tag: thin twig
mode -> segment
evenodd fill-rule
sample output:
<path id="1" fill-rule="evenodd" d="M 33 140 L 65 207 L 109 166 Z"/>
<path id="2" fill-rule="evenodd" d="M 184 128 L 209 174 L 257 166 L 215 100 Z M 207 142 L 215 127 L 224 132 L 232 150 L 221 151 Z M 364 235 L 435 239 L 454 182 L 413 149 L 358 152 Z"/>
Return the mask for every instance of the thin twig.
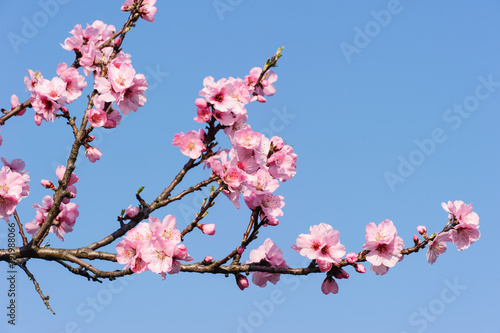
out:
<path id="1" fill-rule="evenodd" d="M 55 313 L 51 307 L 48 301 L 51 298 L 48 296 L 44 296 L 44 295 L 38 283 L 33 275 L 26 266 L 25 264 L 17 262 L 18 261 L 13 261 L 14 263 L 24 270 L 24 271 L 28 276 L 31 281 L 32 281 L 34 285 L 36 290 L 42 299 L 48 310 L 49 309 L 55 316 Z"/>

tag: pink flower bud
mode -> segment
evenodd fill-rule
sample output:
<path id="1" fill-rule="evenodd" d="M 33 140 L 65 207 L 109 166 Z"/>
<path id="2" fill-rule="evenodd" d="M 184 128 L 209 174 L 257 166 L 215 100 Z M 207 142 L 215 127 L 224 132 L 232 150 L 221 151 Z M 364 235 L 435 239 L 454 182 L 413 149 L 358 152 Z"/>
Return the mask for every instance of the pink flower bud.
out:
<path id="1" fill-rule="evenodd" d="M 122 42 L 121 37 L 117 37 L 113 42 L 114 42 L 115 46 L 120 46 Z"/>
<path id="2" fill-rule="evenodd" d="M 207 101 L 203 98 L 197 98 L 195 101 L 195 105 L 200 108 L 204 108 L 207 107 Z"/>
<path id="3" fill-rule="evenodd" d="M 355 267 L 355 270 L 359 273 L 366 273 L 366 271 L 365 267 L 361 264 L 357 264 Z"/>
<path id="4" fill-rule="evenodd" d="M 208 264 L 212 262 L 213 261 L 213 257 L 211 256 L 207 256 L 203 259 L 202 263 L 204 264 Z"/>
<path id="5" fill-rule="evenodd" d="M 92 142 L 95 138 L 95 136 L 93 135 L 88 136 L 85 140 L 87 142 Z"/>
<path id="6" fill-rule="evenodd" d="M 247 277 L 241 274 L 237 274 L 236 276 L 235 274 L 237 286 L 241 289 L 239 290 L 243 290 L 249 287 L 249 283 Z"/>
<path id="7" fill-rule="evenodd" d="M 261 103 L 263 103 L 267 101 L 265 97 L 261 95 L 257 95 L 257 101 Z"/>
<path id="8" fill-rule="evenodd" d="M 333 274 L 335 278 L 340 279 L 345 279 L 349 278 L 349 274 L 344 270 L 342 269 L 338 269 L 340 270 L 336 270 Z"/>
<path id="9" fill-rule="evenodd" d="M 67 108 L 65 107 L 61 107 L 61 111 L 66 114 L 69 112 Z"/>
<path id="10" fill-rule="evenodd" d="M 214 235 L 216 230 L 215 229 L 215 224 L 198 224 L 197 227 L 205 234 L 210 235 Z"/>
<path id="11" fill-rule="evenodd" d="M 38 114 L 35 114 L 34 117 L 35 122 L 37 126 L 40 126 L 42 121 L 42 117 Z"/>
<path id="12" fill-rule="evenodd" d="M 244 252 L 245 248 L 241 246 L 237 248 L 239 249 L 237 251 L 239 255 L 240 253 L 240 255 Z"/>
<path id="13" fill-rule="evenodd" d="M 139 212 L 139 207 L 132 207 L 132 205 L 130 205 L 126 210 L 126 217 L 132 218 L 136 216 Z"/>
<path id="14" fill-rule="evenodd" d="M 50 180 L 46 180 L 42 179 L 41 181 L 41 185 L 45 187 L 46 188 L 55 190 L 56 189 L 54 185 Z"/>
<path id="15" fill-rule="evenodd" d="M 417 245 L 420 243 L 418 236 L 415 234 L 413 237 L 414 244 Z"/>
<path id="16" fill-rule="evenodd" d="M 353 252 L 347 253 L 345 257 L 347 262 L 352 263 L 356 262 L 358 258 L 357 254 Z"/>
<path id="17" fill-rule="evenodd" d="M 426 227 L 424 226 L 419 226 L 418 225 L 417 230 L 419 233 L 420 234 L 424 236 L 427 235 Z"/>

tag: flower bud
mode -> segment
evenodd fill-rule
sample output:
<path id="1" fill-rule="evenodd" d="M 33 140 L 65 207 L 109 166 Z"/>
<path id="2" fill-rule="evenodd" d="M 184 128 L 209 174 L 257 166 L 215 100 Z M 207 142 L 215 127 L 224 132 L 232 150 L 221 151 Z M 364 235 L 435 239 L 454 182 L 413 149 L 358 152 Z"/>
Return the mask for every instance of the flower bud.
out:
<path id="1" fill-rule="evenodd" d="M 41 181 L 41 185 L 45 187 L 46 188 L 54 190 L 56 190 L 56 188 L 53 183 L 49 180 L 42 179 Z"/>
<path id="2" fill-rule="evenodd" d="M 240 255 L 244 252 L 245 248 L 241 246 L 237 248 L 239 249 L 237 251 L 239 255 L 240 253 Z"/>
<path id="3" fill-rule="evenodd" d="M 243 290 L 249 287 L 249 283 L 247 277 L 241 274 L 237 274 L 236 276 L 235 274 L 237 286 L 241 289 L 239 290 Z"/>
<path id="4" fill-rule="evenodd" d="M 418 236 L 415 234 L 413 237 L 414 244 L 417 245 L 420 243 Z"/>
<path id="5" fill-rule="evenodd" d="M 118 37 L 113 40 L 115 41 L 113 41 L 115 46 L 120 46 L 122 42 L 121 37 Z"/>
<path id="6" fill-rule="evenodd" d="M 345 257 L 347 262 L 352 263 L 356 262 L 358 258 L 357 254 L 353 252 L 347 253 Z"/>
<path id="7" fill-rule="evenodd" d="M 207 256 L 203 259 L 202 264 L 208 265 L 209 264 L 213 261 L 213 257 L 211 256 Z"/>
<path id="8" fill-rule="evenodd" d="M 417 230 L 419 233 L 421 235 L 425 237 L 427 236 L 427 234 L 426 227 L 424 226 L 419 226 L 418 225 Z"/>
<path id="9" fill-rule="evenodd" d="M 198 224 L 197 227 L 205 234 L 210 235 L 214 235 L 216 231 L 215 228 L 215 224 Z"/>
<path id="10" fill-rule="evenodd" d="M 357 264 L 355 267 L 355 270 L 359 273 L 366 273 L 366 271 L 365 267 L 361 264 Z"/>
<path id="11" fill-rule="evenodd" d="M 132 207 L 132 205 L 130 205 L 126 210 L 126 217 L 132 218 L 136 216 L 139 212 L 139 207 Z"/>

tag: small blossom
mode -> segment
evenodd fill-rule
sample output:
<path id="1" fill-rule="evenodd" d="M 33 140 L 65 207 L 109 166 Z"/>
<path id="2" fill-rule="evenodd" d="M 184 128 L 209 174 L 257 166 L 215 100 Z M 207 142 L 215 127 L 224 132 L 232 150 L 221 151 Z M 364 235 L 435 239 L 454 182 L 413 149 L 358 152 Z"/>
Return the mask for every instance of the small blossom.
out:
<path id="1" fill-rule="evenodd" d="M 98 148 L 89 145 L 85 147 L 85 154 L 91 163 L 93 163 L 100 159 L 103 155 L 102 154 Z"/>
<path id="2" fill-rule="evenodd" d="M 449 233 L 445 232 L 446 233 L 441 233 L 436 236 L 433 240 L 429 242 L 429 246 L 427 252 L 427 261 L 430 263 L 428 264 L 432 264 L 436 261 L 437 257 L 441 255 L 446 251 L 447 247 L 446 242 L 450 242 L 451 238 Z"/>
<path id="3" fill-rule="evenodd" d="M 347 253 L 345 257 L 347 262 L 352 263 L 356 262 L 358 258 L 357 254 L 353 252 Z"/>
<path id="4" fill-rule="evenodd" d="M 335 294 L 337 294 L 339 289 L 337 282 L 331 277 L 329 276 L 327 276 L 323 282 L 321 287 L 321 291 L 326 295 L 330 293 Z"/>
<path id="5" fill-rule="evenodd" d="M 126 214 L 125 216 L 129 218 L 134 218 L 139 212 L 139 207 L 132 207 L 132 205 L 130 205 L 126 210 Z"/>

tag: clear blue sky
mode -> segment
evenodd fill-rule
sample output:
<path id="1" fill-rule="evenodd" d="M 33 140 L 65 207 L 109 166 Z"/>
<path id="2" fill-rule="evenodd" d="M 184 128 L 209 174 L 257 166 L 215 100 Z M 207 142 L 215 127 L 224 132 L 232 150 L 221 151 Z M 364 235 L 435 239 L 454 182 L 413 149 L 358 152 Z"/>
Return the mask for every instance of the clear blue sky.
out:
<path id="1" fill-rule="evenodd" d="M 453 246 L 431 266 L 426 261 L 424 252 L 409 256 L 383 277 L 352 272 L 350 279 L 339 281 L 340 293 L 326 296 L 320 292 L 323 273 L 301 279 L 289 277 L 263 289 L 253 285 L 242 293 L 230 277 L 182 273 L 163 280 L 151 272 L 101 285 L 71 274 L 57 264 L 33 260 L 28 263 L 58 315 L 48 312 L 23 272 L 17 272 L 18 326 L 10 327 L 4 314 L 7 303 L 6 263 L 0 264 L 0 332 L 88 332 L 154 330 L 181 332 L 408 332 L 499 332 L 500 277 L 495 258 L 499 200 L 500 84 L 500 4 L 496 1 L 375 1 L 218 1 L 160 1 L 155 23 L 141 21 L 125 39 L 124 51 L 131 54 L 134 68 L 148 76 L 147 106 L 125 118 L 115 131 L 99 131 L 95 142 L 105 156 L 93 165 L 82 156 L 76 170 L 80 214 L 74 231 L 63 244 L 52 233 L 49 237 L 52 247 L 79 247 L 108 234 L 117 228 L 116 215 L 134 201 L 135 190 L 145 185 L 144 199 L 152 201 L 188 159 L 170 144 L 175 133 L 197 128 L 194 103 L 205 77 L 244 77 L 252 67 L 259 66 L 282 45 L 286 47 L 278 68 L 277 94 L 263 104 L 252 103 L 248 108 L 251 128 L 283 137 L 298 155 L 298 175 L 277 190 L 287 200 L 280 226 L 262 230 L 256 247 L 269 236 L 282 248 L 290 266 L 303 265 L 303 258 L 290 248 L 299 234 L 306 232 L 311 224 L 328 223 L 340 232 L 341 241 L 349 251 L 361 251 L 366 224 L 391 219 L 408 246 L 418 225 L 426 225 L 430 232 L 441 230 L 448 217 L 439 204 L 449 200 L 471 201 L 480 217 L 482 239 L 461 253 Z M 75 24 L 100 20 L 120 28 L 128 14 L 120 12 L 121 1 L 41 1 L 4 1 L 0 4 L 2 76 L 0 80 L 0 107 L 8 108 L 12 92 L 27 100 L 23 79 L 27 68 L 38 70 L 51 79 L 59 62 L 73 62 L 73 55 L 59 47 Z M 0 151 L 7 159 L 24 158 L 31 175 L 31 195 L 18 207 L 23 222 L 30 222 L 36 214 L 30 206 L 49 192 L 38 184 L 41 179 L 55 179 L 54 168 L 66 161 L 71 132 L 63 121 L 35 126 L 31 109 L 24 116 L 13 119 L 0 129 L 4 141 Z M 237 210 L 223 197 L 206 220 L 217 225 L 217 233 L 211 237 L 193 233 L 185 242 L 190 254 L 200 261 L 206 254 L 221 258 L 236 246 L 249 218 L 247 209 Z M 188 197 L 182 204 L 159 210 L 155 216 L 176 215 L 180 227 L 190 221 L 201 195 Z M 207 176 L 202 170 L 186 178 L 186 187 Z M 26 43 L 13 47 L 8 33 L 24 36 Z M 71 111 L 81 117 L 84 101 L 71 105 Z M 391 186 L 385 178 L 388 172 L 402 177 Z M 223 3 L 230 9 L 218 14 L 213 3 Z M 400 166 L 403 160 L 417 164 L 409 169 Z M 36 32 L 23 27 L 37 22 Z M 102 268 L 118 269 L 122 266 L 107 264 Z M 2 237 L 0 247 L 5 248 L 7 239 Z"/>

